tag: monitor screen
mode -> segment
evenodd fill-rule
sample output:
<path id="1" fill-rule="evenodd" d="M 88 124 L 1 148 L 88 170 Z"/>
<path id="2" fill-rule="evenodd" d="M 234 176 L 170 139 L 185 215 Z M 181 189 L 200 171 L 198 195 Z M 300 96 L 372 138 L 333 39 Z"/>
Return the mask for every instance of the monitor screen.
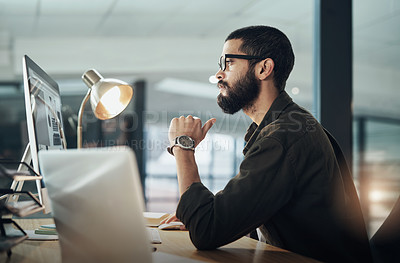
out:
<path id="1" fill-rule="evenodd" d="M 30 150 L 33 168 L 36 172 L 40 173 L 38 162 L 38 151 L 52 149 L 61 149 L 66 148 L 65 141 L 63 134 L 61 106 L 62 108 L 58 84 L 42 69 L 26 55 L 23 58 L 24 91 L 28 133 Z"/>

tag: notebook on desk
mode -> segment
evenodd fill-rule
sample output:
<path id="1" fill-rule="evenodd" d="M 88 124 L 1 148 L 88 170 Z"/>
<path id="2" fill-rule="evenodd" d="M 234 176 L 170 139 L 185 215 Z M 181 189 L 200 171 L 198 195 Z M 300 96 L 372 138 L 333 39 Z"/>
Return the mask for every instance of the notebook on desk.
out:
<path id="1" fill-rule="evenodd" d="M 152 253 L 150 242 L 143 215 L 144 202 L 139 174 L 134 153 L 127 147 L 116 147 L 112 148 L 96 148 L 76 150 L 61 150 L 44 151 L 39 153 L 39 159 L 41 170 L 50 198 L 54 219 L 59 237 L 63 262 L 186 262 L 191 260 L 159 252 Z"/>

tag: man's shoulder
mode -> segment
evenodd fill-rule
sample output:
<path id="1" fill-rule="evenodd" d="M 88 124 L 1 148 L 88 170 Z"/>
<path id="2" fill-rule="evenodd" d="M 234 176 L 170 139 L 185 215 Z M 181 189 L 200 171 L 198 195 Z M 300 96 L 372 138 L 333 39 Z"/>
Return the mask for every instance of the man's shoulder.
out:
<path id="1" fill-rule="evenodd" d="M 276 139 L 283 145 L 286 147 L 289 147 L 295 143 L 303 138 L 308 137 L 319 137 L 323 132 L 322 126 L 319 123 L 308 111 L 296 105 L 289 108 L 283 112 L 273 121 L 261 129 L 258 139 L 267 138 L 267 137 Z"/>

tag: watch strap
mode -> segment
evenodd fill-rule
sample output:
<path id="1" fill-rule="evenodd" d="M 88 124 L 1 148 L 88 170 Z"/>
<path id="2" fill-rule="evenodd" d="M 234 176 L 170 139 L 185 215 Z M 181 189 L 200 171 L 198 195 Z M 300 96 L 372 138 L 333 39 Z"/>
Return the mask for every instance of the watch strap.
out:
<path id="1" fill-rule="evenodd" d="M 188 149 L 180 147 L 180 146 L 175 144 L 175 145 L 170 146 L 172 147 L 167 147 L 167 149 L 168 153 L 169 153 L 173 156 L 174 156 L 173 149 L 175 146 L 176 146 L 184 150 L 190 150 L 195 151 L 195 149 L 193 148 Z"/>

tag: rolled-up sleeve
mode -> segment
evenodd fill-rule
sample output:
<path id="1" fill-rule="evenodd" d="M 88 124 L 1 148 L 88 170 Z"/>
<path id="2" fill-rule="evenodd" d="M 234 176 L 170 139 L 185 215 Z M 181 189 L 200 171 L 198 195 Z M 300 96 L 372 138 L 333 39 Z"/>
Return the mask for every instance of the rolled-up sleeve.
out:
<path id="1" fill-rule="evenodd" d="M 190 233 L 190 237 L 194 245 L 199 249 L 213 249 L 236 240 L 267 221 L 283 206 L 288 202 L 292 195 L 296 179 L 291 161 L 287 152 L 279 141 L 274 138 L 264 138 L 255 142 L 246 154 L 244 159 L 240 166 L 239 174 L 230 180 L 224 189 L 215 195 L 211 192 L 201 183 L 193 183 L 181 197 L 176 212 L 177 217 L 183 222 Z"/>

